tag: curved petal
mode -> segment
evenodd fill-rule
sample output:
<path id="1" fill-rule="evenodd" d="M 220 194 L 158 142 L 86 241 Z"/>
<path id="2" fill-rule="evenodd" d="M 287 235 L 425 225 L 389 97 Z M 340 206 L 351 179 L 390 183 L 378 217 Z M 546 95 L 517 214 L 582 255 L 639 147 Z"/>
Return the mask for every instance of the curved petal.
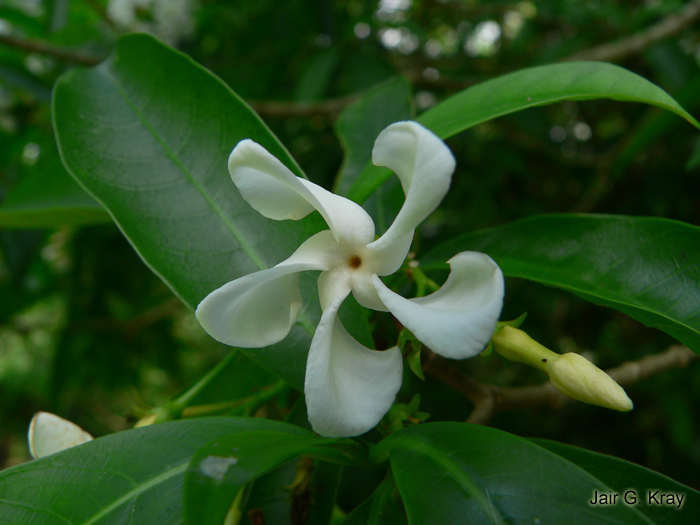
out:
<path id="1" fill-rule="evenodd" d="M 471 357 L 481 352 L 493 334 L 503 304 L 504 286 L 503 274 L 497 264 L 487 255 L 476 252 L 462 252 L 450 259 L 451 272 L 447 280 L 439 290 L 432 294 L 424 297 L 408 300 L 395 293 L 385 286 L 378 277 L 374 277 L 374 283 L 380 297 L 391 313 L 419 339 L 436 353 L 449 358 L 461 359 Z"/>
<path id="2" fill-rule="evenodd" d="M 272 268 L 252 273 L 230 282 L 211 293 L 200 302 L 195 313 L 198 320 L 207 333 L 217 340 L 228 345 L 249 348 L 265 347 L 278 342 L 285 338 L 293 325 L 302 306 L 302 302 L 298 284 L 299 272 L 307 270 L 325 270 L 329 268 L 339 249 L 330 231 L 326 230 L 315 235 L 305 241 L 290 258 Z"/>
<path id="3" fill-rule="evenodd" d="M 354 250 L 358 246 L 364 246 L 375 238 L 374 223 L 367 213 L 357 204 L 343 197 L 334 194 L 311 182 L 296 176 L 287 167 L 260 145 L 249 139 L 239 142 L 229 157 L 229 172 L 244 199 L 257 211 L 266 217 L 277 220 L 297 220 L 303 218 L 315 209 L 322 215 L 339 243 L 349 245 L 349 250 Z"/>
<path id="4" fill-rule="evenodd" d="M 263 147 L 252 140 L 248 139 L 239 142 L 230 155 L 228 163 L 229 171 L 233 181 L 243 197 L 253 208 L 264 216 L 276 220 L 299 220 L 315 210 L 314 205 L 292 188 L 284 181 L 298 178 L 281 162 Z"/>
<path id="5" fill-rule="evenodd" d="M 393 124 L 382 131 L 376 140 L 372 154 L 372 160 L 375 165 L 387 167 L 396 173 L 402 184 L 406 199 L 394 222 L 381 238 L 369 245 L 371 249 L 381 251 L 397 251 L 396 244 L 404 245 L 407 236 L 412 236 L 415 229 L 439 204 L 448 190 L 456 163 L 452 153 L 442 140 L 433 133 L 416 122 L 405 121 Z"/>
<path id="6" fill-rule="evenodd" d="M 31 421 L 28 433 L 28 441 L 31 454 L 34 458 L 40 458 L 84 443 L 94 439 L 91 435 L 75 424 L 54 414 L 46 412 L 39 412 L 34 415 Z"/>
<path id="7" fill-rule="evenodd" d="M 367 308 L 378 311 L 387 312 L 388 310 L 381 300 L 374 284 L 373 279 L 376 274 L 368 272 L 358 272 L 354 277 L 352 281 L 352 289 L 353 295 L 359 304 Z"/>
<path id="8" fill-rule="evenodd" d="M 345 297 L 339 297 L 325 309 L 313 339 L 307 361 L 305 384 L 305 394 L 309 420 L 314 430 L 321 435 L 331 437 L 347 437 L 362 434 L 374 427 L 391 407 L 402 382 L 402 356 L 397 346 L 385 351 L 371 350 L 361 345 L 348 334 L 337 317 L 337 311 Z"/>

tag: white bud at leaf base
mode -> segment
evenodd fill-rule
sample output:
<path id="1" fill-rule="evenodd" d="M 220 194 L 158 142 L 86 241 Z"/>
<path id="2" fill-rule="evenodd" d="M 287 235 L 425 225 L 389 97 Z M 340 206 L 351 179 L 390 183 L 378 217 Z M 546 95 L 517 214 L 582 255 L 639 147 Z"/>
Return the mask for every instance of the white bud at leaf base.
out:
<path id="1" fill-rule="evenodd" d="M 553 386 L 566 395 L 583 402 L 621 411 L 630 411 L 634 405 L 621 386 L 605 372 L 579 354 L 569 353 L 561 355 L 553 352 L 535 341 L 523 331 L 509 326 L 505 326 L 492 337 L 494 350 L 509 360 L 526 363 L 547 373 Z"/>
<path id="2" fill-rule="evenodd" d="M 54 414 L 46 412 L 37 412 L 31 420 L 28 435 L 28 439 L 30 451 L 32 455 L 36 459 L 56 453 L 92 440 L 92 436 L 77 425 Z"/>

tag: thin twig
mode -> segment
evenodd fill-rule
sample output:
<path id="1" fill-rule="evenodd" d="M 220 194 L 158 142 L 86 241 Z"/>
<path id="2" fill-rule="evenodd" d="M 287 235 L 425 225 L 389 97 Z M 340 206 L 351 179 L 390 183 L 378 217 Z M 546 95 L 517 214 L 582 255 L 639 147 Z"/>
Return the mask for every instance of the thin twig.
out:
<path id="1" fill-rule="evenodd" d="M 575 53 L 564 58 L 563 61 L 595 60 L 600 61 L 618 61 L 640 52 L 649 46 L 672 36 L 689 27 L 700 18 L 700 1 L 696 1 L 687 4 L 679 11 L 667 17 L 643 31 L 631 36 Z"/>
<path id="2" fill-rule="evenodd" d="M 27 51 L 50 55 L 58 59 L 78 63 L 83 65 L 92 66 L 101 62 L 105 58 L 53 45 L 46 42 L 4 35 L 0 35 L 0 44 L 4 44 L 11 47 Z"/>
<path id="3" fill-rule="evenodd" d="M 524 409 L 545 406 L 560 408 L 572 399 L 557 390 L 549 381 L 538 386 L 516 387 L 502 387 L 479 383 L 466 376 L 454 361 L 450 361 L 424 349 L 426 355 L 422 364 L 424 372 L 432 376 L 461 393 L 474 404 L 474 408 L 467 421 L 479 424 L 485 424 L 497 413 L 511 410 Z M 623 387 L 628 386 L 669 369 L 685 367 L 699 357 L 684 345 L 673 345 L 663 352 L 634 361 L 625 363 L 606 372 Z"/>

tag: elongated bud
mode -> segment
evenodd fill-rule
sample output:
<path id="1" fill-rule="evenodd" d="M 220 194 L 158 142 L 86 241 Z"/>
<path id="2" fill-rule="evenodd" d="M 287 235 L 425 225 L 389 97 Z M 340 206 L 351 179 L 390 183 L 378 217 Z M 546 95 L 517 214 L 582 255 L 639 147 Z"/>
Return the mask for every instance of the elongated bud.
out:
<path id="1" fill-rule="evenodd" d="M 37 412 L 31 421 L 28 434 L 28 439 L 30 451 L 34 458 L 40 458 L 84 443 L 94 438 L 77 425 L 54 414 L 45 412 Z"/>
<path id="2" fill-rule="evenodd" d="M 628 411 L 633 408 L 633 404 L 622 387 L 613 380 L 609 375 L 579 354 L 569 353 L 561 355 L 553 352 L 535 341 L 523 331 L 509 326 L 505 326 L 494 334 L 492 339 L 494 350 L 509 360 L 526 363 L 543 371 L 548 374 L 553 385 L 565 395 L 584 402 L 620 411 Z"/>
<path id="3" fill-rule="evenodd" d="M 628 411 L 633 408 L 633 404 L 622 387 L 606 373 L 582 356 L 574 353 L 567 353 L 554 360 L 549 367 L 548 374 L 553 385 L 563 393 L 578 400 L 616 410 L 623 411 Z"/>

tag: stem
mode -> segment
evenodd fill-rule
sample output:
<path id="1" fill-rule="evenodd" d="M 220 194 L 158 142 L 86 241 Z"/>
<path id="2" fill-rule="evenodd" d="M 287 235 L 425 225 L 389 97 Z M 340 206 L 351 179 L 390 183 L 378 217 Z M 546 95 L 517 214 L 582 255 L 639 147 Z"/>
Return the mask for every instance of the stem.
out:
<path id="1" fill-rule="evenodd" d="M 255 394 L 240 399 L 211 404 L 182 408 L 181 417 L 197 417 L 230 411 L 241 412 L 246 415 L 251 413 L 257 407 L 263 404 L 278 394 L 288 386 L 284 380 L 278 380 L 277 382 Z"/>
<path id="2" fill-rule="evenodd" d="M 417 286 L 416 297 L 424 297 L 427 287 L 433 291 L 439 290 L 439 287 L 434 281 L 427 277 L 423 271 L 418 267 L 410 268 Z"/>
<path id="3" fill-rule="evenodd" d="M 191 399 L 202 391 L 228 364 L 237 355 L 237 351 L 234 350 L 226 356 L 200 380 L 193 386 L 179 397 L 174 400 L 171 404 L 180 408 L 180 412 L 185 408 Z"/>

